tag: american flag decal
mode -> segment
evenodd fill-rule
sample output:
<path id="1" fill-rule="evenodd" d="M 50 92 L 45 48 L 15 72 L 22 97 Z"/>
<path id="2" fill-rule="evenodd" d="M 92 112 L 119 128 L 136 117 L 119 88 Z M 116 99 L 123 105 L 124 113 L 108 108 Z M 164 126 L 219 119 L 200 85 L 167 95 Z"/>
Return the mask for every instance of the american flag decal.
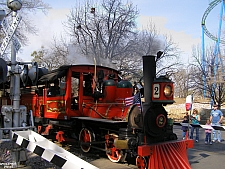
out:
<path id="1" fill-rule="evenodd" d="M 135 106 L 135 103 L 142 112 L 142 108 L 141 97 L 140 92 L 136 93 L 134 96 L 126 98 L 125 99 L 125 105 L 128 106 L 133 105 L 134 104 Z"/>
<path id="2" fill-rule="evenodd" d="M 133 104 L 134 100 L 134 96 L 126 98 L 125 97 L 125 102 L 126 106 L 129 106 Z"/>

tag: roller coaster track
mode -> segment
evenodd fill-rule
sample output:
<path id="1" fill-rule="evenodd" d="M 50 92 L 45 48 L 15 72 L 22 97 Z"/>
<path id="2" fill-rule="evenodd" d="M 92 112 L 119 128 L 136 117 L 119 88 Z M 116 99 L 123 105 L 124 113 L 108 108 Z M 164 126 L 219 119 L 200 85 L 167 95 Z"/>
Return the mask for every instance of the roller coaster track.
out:
<path id="1" fill-rule="evenodd" d="M 202 62 L 203 70 L 204 74 L 202 78 L 203 80 L 204 86 L 203 90 L 204 88 L 203 94 L 204 92 L 204 97 L 206 97 L 206 78 L 205 74 L 206 68 L 205 54 L 204 39 L 204 34 L 205 34 L 211 39 L 217 42 L 216 43 L 216 44 L 213 55 L 215 57 L 211 58 L 211 66 L 214 66 L 214 82 L 212 87 L 211 102 L 211 106 L 212 108 L 212 104 L 215 102 L 214 97 L 217 83 L 216 82 L 217 73 L 219 64 L 220 61 L 223 77 L 225 72 L 224 70 L 222 58 L 218 56 L 220 53 L 220 49 L 219 45 L 220 43 L 225 44 L 225 40 L 222 40 L 221 37 L 221 30 L 222 26 L 223 14 L 225 4 L 224 0 L 213 0 L 209 5 L 209 6 L 206 10 L 202 18 Z M 206 27 L 205 22 L 208 15 L 214 7 L 218 5 L 220 2 L 221 4 L 220 19 L 219 24 L 219 28 L 217 37 L 210 33 Z"/>
<path id="2" fill-rule="evenodd" d="M 206 19 L 208 15 L 214 7 L 218 5 L 218 4 L 222 2 L 222 0 L 216 0 L 212 1 L 209 5 L 209 6 L 206 10 L 202 18 L 202 26 L 204 29 L 204 33 L 211 39 L 215 41 L 218 41 L 218 38 L 209 32 L 205 25 Z M 220 44 L 221 43 L 225 44 L 225 41 L 224 40 L 220 40 Z"/>

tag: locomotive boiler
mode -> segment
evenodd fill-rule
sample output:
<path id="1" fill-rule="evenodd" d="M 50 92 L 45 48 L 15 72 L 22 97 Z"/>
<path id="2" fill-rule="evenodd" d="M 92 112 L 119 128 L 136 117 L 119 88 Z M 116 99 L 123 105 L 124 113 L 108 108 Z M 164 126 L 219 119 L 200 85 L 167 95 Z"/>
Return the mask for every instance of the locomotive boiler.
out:
<path id="1" fill-rule="evenodd" d="M 32 111 L 32 115 L 39 134 L 46 135 L 54 135 L 54 139 L 60 142 L 65 142 L 68 140 L 78 140 L 82 151 L 87 153 L 92 149 L 96 149 L 105 151 L 108 158 L 113 162 L 126 162 L 131 163 L 135 162 L 139 169 L 148 168 L 168 169 L 181 168 L 191 168 L 187 158 L 186 149 L 191 146 L 191 142 L 187 140 L 177 141 L 177 137 L 168 121 L 167 113 L 163 107 L 167 104 L 173 104 L 173 100 L 174 88 L 173 83 L 168 77 L 164 76 L 156 77 L 156 63 L 155 56 L 143 56 L 144 90 L 144 102 L 141 102 L 140 88 L 133 86 L 131 82 L 120 78 L 120 72 L 112 68 L 95 65 L 64 65 L 48 73 L 45 69 L 38 68 L 35 64 L 29 71 L 27 66 L 25 73 L 21 73 L 21 93 L 20 104 L 25 106 L 28 110 Z M 10 99 L 7 95 L 7 82 L 0 86 L 2 91 L 1 103 L 10 104 Z M 7 125 L 6 119 L 3 108 L 2 112 L 1 121 L 3 127 Z M 26 121 L 28 126 L 31 121 Z M 175 161 L 172 165 L 169 161 Z"/>

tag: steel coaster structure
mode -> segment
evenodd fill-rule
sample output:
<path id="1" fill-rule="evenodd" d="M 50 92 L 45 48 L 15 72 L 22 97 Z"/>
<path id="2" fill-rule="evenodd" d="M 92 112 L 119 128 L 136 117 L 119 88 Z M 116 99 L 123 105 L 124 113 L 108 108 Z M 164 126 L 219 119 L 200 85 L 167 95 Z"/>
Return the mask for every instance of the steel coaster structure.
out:
<path id="1" fill-rule="evenodd" d="M 211 59 L 211 63 L 214 67 L 213 71 L 214 75 L 214 82 L 212 88 L 212 93 L 211 97 L 212 101 L 211 102 L 211 107 L 214 101 L 214 97 L 216 85 L 216 77 L 218 69 L 219 63 L 222 67 L 222 73 L 224 73 L 222 58 L 220 56 L 219 58 L 220 50 L 220 43 L 225 44 L 225 42 L 222 38 L 221 40 L 221 32 L 224 7 L 224 0 L 215 0 L 210 3 L 208 8 L 206 10 L 202 18 L 202 23 L 201 21 L 202 29 L 202 67 L 203 75 L 202 79 L 204 84 L 203 89 L 203 93 L 205 98 L 206 96 L 206 67 L 205 48 L 205 42 L 204 35 L 206 35 L 211 39 L 216 42 L 215 48 L 214 49 L 213 58 Z M 206 19 L 208 15 L 212 10 L 214 8 L 218 5 L 220 4 L 221 2 L 220 16 L 218 32 L 217 37 L 210 33 L 206 26 Z"/>

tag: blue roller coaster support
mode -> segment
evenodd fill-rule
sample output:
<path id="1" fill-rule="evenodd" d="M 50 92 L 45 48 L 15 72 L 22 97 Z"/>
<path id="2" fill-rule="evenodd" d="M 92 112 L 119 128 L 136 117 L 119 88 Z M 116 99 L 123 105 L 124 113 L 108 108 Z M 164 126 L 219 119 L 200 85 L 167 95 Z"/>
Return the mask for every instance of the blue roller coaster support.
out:
<path id="1" fill-rule="evenodd" d="M 209 4 L 209 6 L 205 12 L 202 19 L 202 63 L 203 77 L 204 89 L 203 87 L 204 93 L 204 97 L 206 97 L 206 66 L 205 53 L 204 34 L 205 34 L 211 39 L 217 42 L 216 43 L 216 44 L 213 55 L 215 56 L 211 59 L 211 65 L 215 66 L 214 67 L 213 74 L 214 78 L 214 82 L 212 87 L 211 104 L 211 105 L 215 102 L 214 98 L 216 86 L 216 77 L 218 69 L 219 63 L 218 54 L 219 56 L 220 50 L 220 43 L 225 43 L 225 41 L 221 40 L 221 32 L 224 6 L 225 6 L 224 4 L 225 2 L 222 0 L 215 0 Z M 220 19 L 218 32 L 218 36 L 216 37 L 210 33 L 207 29 L 205 25 L 205 22 L 206 18 L 210 12 L 214 7 L 220 3 L 221 1 Z M 223 64 L 221 57 L 220 59 L 220 63 L 222 67 L 222 73 L 224 73 Z"/>
<path id="2" fill-rule="evenodd" d="M 206 95 L 206 73 L 205 75 L 206 71 L 205 68 L 206 70 L 205 57 L 205 51 L 204 36 L 204 26 L 202 26 L 202 65 L 203 77 L 202 78 L 204 86 L 203 87 L 203 94 L 205 99 Z"/>

